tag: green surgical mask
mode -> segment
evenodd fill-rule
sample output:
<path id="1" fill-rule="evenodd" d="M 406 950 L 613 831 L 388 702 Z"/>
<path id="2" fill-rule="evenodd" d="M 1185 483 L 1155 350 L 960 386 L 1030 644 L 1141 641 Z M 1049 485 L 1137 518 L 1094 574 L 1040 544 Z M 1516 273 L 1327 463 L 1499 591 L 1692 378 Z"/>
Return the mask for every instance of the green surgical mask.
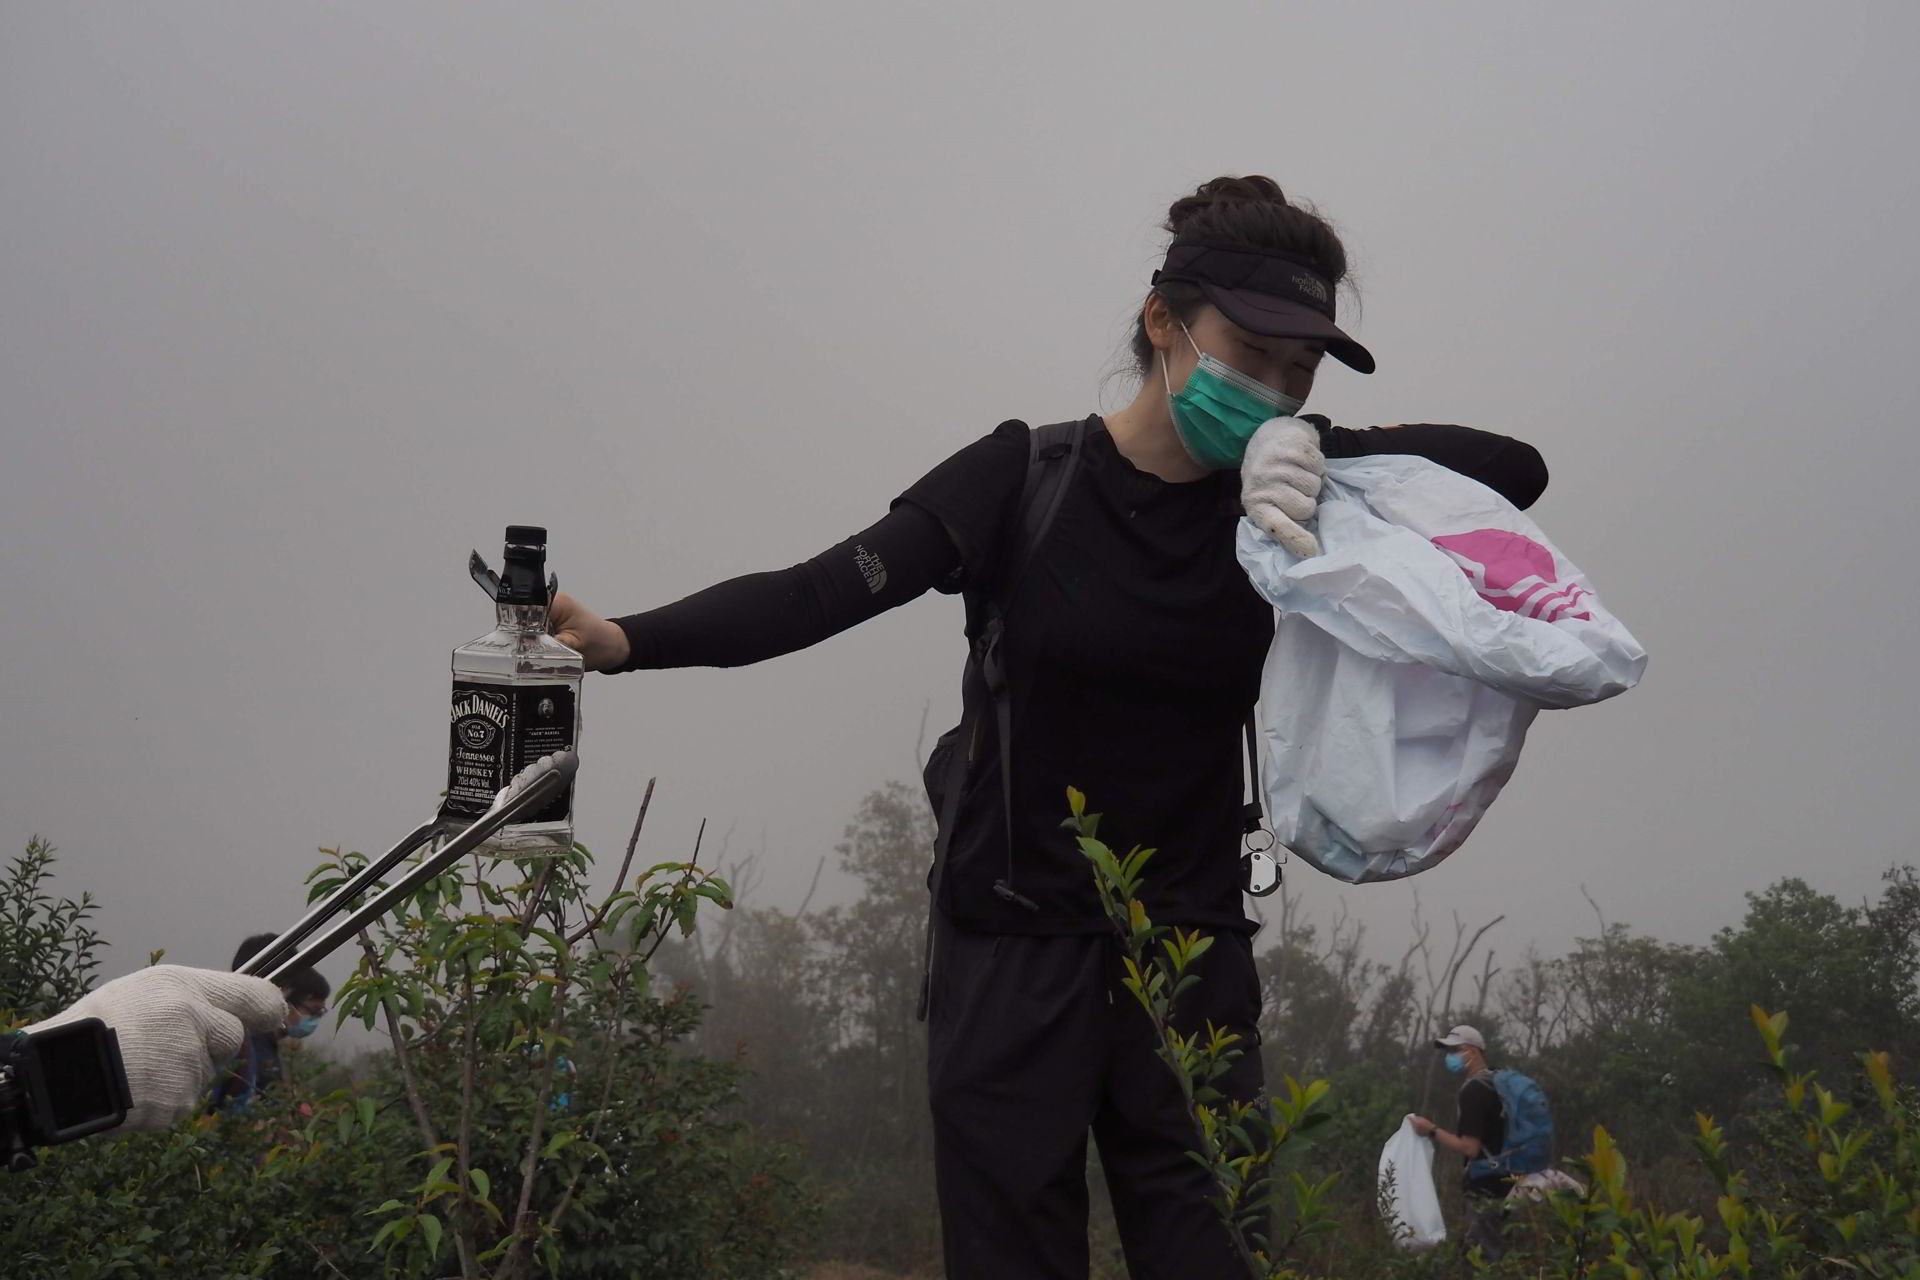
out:
<path id="1" fill-rule="evenodd" d="M 1182 328 L 1198 357 L 1198 364 L 1179 393 L 1168 396 L 1172 417 L 1183 446 L 1198 463 L 1215 470 L 1238 469 L 1253 434 L 1270 418 L 1293 416 L 1305 403 L 1244 374 L 1200 350 L 1183 324 Z M 1165 361 L 1161 355 L 1163 382 L 1167 381 Z"/>

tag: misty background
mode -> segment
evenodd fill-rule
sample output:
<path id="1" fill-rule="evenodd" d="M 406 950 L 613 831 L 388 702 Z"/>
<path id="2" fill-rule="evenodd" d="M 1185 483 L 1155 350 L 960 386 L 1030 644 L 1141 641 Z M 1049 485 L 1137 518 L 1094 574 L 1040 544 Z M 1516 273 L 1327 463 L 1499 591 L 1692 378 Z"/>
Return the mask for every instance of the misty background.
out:
<path id="1" fill-rule="evenodd" d="M 224 967 L 241 936 L 292 922 L 320 845 L 383 849 L 431 812 L 444 781 L 448 651 L 491 627 L 491 607 L 464 572 L 469 547 L 496 561 L 504 524 L 545 523 L 562 585 L 609 615 L 665 603 L 730 575 L 798 562 L 871 522 L 917 475 L 1007 417 L 1048 422 L 1126 403 L 1122 350 L 1175 198 L 1218 173 L 1266 173 L 1335 220 L 1356 262 L 1360 301 L 1342 313 L 1381 362 L 1371 379 L 1329 363 L 1309 405 L 1346 425 L 1449 420 L 1523 437 L 1545 452 L 1554 482 L 1533 513 L 1653 655 L 1641 689 L 1602 706 L 1542 716 L 1513 783 L 1462 853 L 1415 881 L 1350 889 L 1301 867 L 1287 881 L 1312 916 L 1348 910 L 1395 956 L 1415 894 L 1432 919 L 1509 917 L 1488 939 L 1501 957 L 1596 931 L 1594 911 L 1679 942 L 1738 920 L 1741 893 L 1790 874 L 1857 902 L 1891 862 L 1914 859 L 1917 409 L 1912 349 L 1920 324 L 1913 6 L 1250 4 L 14 4 L 0 6 L 0 850 L 44 833 L 62 849 L 57 888 L 99 896 L 111 977 L 163 947 L 178 962 Z M 795 907 L 864 795 L 958 717 L 960 603 L 931 596 L 809 651 L 750 668 L 587 678 L 577 834 L 605 860 L 618 856 L 647 778 L 660 777 L 641 863 L 685 857 L 704 817 L 708 857 L 759 855 L 755 905 Z M 816 904 L 848 892 L 829 862 Z"/>

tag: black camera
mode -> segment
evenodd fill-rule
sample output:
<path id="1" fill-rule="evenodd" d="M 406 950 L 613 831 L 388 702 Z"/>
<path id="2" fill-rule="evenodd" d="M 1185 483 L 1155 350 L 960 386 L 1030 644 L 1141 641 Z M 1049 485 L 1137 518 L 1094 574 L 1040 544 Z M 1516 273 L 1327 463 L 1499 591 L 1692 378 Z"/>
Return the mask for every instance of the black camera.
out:
<path id="1" fill-rule="evenodd" d="M 115 1030 L 97 1018 L 86 1018 L 11 1038 L 11 1043 L 0 1048 L 0 1158 L 11 1172 L 20 1172 L 37 1164 L 33 1148 L 71 1141 L 121 1125 L 133 1105 Z"/>

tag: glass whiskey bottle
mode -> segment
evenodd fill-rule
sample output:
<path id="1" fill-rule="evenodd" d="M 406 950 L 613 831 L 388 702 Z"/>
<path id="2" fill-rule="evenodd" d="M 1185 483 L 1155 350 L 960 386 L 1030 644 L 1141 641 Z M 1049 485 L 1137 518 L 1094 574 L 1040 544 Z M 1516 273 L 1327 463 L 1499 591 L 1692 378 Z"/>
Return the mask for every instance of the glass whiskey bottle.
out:
<path id="1" fill-rule="evenodd" d="M 449 771 L 442 816 L 463 826 L 487 811 L 497 793 L 518 771 L 549 753 L 578 746 L 580 688 L 585 669 L 582 656 L 547 633 L 548 609 L 558 581 L 546 572 L 546 529 L 535 526 L 507 526 L 501 573 L 494 575 L 476 550 L 468 563 L 471 575 L 495 599 L 496 627 L 489 633 L 453 650 Z M 542 809 L 500 830 L 480 851 L 491 856 L 521 858 L 563 855 L 573 846 L 572 784 Z"/>

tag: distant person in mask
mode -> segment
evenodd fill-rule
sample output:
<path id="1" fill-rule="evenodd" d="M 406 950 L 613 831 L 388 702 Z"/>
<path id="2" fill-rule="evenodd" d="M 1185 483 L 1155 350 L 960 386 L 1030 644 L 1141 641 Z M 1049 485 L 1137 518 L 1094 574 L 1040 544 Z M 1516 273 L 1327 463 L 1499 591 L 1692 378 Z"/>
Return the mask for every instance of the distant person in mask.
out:
<path id="1" fill-rule="evenodd" d="M 1122 960 L 1083 856 L 1062 826 L 1069 784 L 1086 793 L 1112 845 L 1157 847 L 1142 896 L 1155 921 L 1216 934 L 1179 1012 L 1188 1030 L 1210 1022 L 1238 1033 L 1248 1051 L 1216 1085 L 1225 1095 L 1251 1097 L 1263 1081 L 1256 1029 L 1261 997 L 1239 877 L 1243 809 L 1241 731 L 1255 702 L 1275 620 L 1236 562 L 1235 534 L 1242 511 L 1292 550 L 1314 553 L 1313 520 L 1326 455 L 1417 454 L 1481 481 L 1524 508 L 1545 489 L 1545 465 L 1531 445 L 1451 424 L 1349 429 L 1299 415 L 1325 355 L 1366 374 L 1375 358 L 1335 322 L 1336 295 L 1349 267 L 1332 226 L 1263 177 L 1221 177 L 1173 203 L 1165 224 L 1171 242 L 1137 309 L 1131 344 L 1139 391 L 1124 409 L 1079 420 L 1080 456 L 1046 537 L 1004 601 L 1033 436 L 1023 421 L 1004 422 L 892 497 L 881 520 L 801 565 L 726 581 L 668 606 L 609 620 L 563 593 L 552 602 L 551 629 L 599 672 L 755 663 L 801 649 L 932 591 L 964 594 L 972 622 L 991 601 L 1003 607 L 1010 730 L 971 691 L 933 909 L 928 1071 L 946 1274 L 956 1280 L 1086 1276 L 1088 1269 L 1087 1137 L 1096 1141 L 1133 1280 L 1239 1275 L 1243 1268 L 1212 1206 L 1209 1177 L 1187 1154 L 1195 1139 L 1176 1079 L 1155 1056 L 1150 1023 L 1121 985 Z M 757 515 L 772 555 L 780 524 Z"/>
<path id="2" fill-rule="evenodd" d="M 287 1007 L 284 1023 L 271 1031 L 248 1031 L 240 1050 L 214 1085 L 209 1107 L 216 1110 L 235 1110 L 245 1108 L 282 1078 L 281 1038 L 305 1039 L 319 1027 L 331 993 L 330 983 L 313 968 L 304 966 L 290 972 L 280 983 Z M 232 967 L 235 971 L 275 939 L 276 934 L 253 935 L 241 943 L 234 956 Z"/>
<path id="3" fill-rule="evenodd" d="M 1463 1185 L 1468 1218 L 1465 1242 L 1468 1248 L 1478 1246 L 1490 1261 L 1504 1253 L 1503 1230 L 1506 1200 L 1516 1177 L 1501 1171 L 1475 1172 L 1474 1161 L 1483 1155 L 1494 1156 L 1506 1149 L 1507 1122 L 1502 1102 L 1493 1080 L 1493 1070 L 1488 1061 L 1484 1037 L 1476 1028 L 1462 1023 L 1432 1043 L 1443 1053 L 1446 1069 L 1461 1080 L 1455 1129 L 1448 1131 L 1421 1115 L 1413 1118 L 1415 1131 L 1462 1157 Z"/>

